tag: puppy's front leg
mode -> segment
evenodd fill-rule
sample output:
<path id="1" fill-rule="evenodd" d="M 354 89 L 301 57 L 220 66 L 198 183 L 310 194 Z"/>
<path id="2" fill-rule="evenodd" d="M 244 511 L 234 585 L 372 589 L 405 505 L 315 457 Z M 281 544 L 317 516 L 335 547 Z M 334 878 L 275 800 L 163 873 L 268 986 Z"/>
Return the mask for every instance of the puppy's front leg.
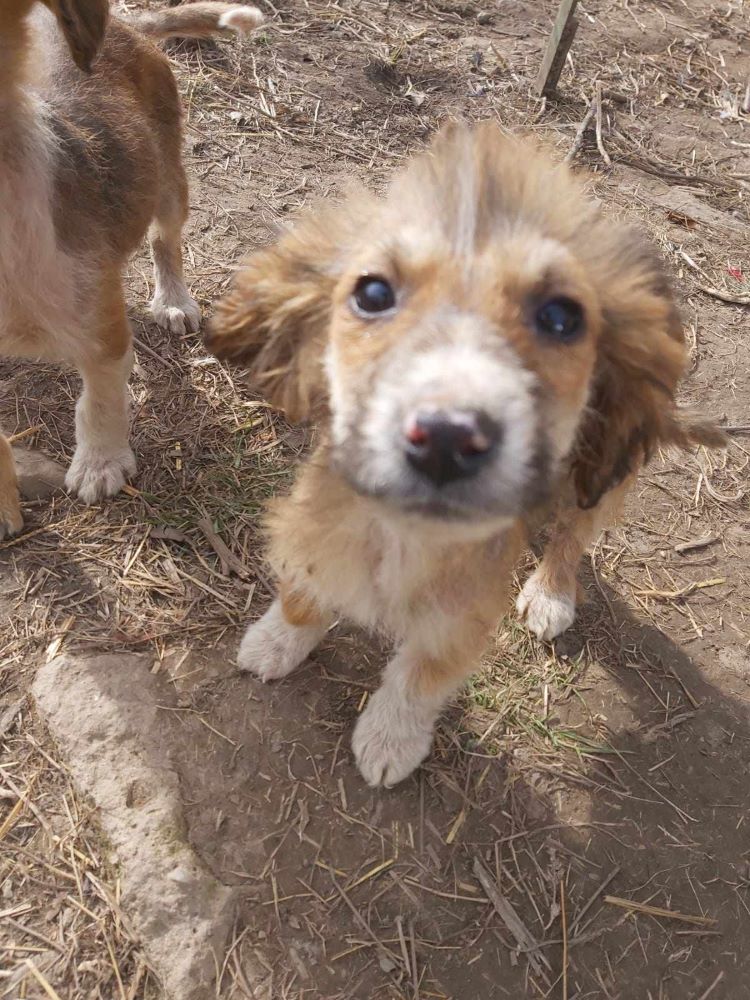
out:
<path id="1" fill-rule="evenodd" d="M 23 525 L 23 520 L 20 506 L 18 486 L 14 460 L 10 446 L 6 438 L 0 432 L 0 542 L 8 535 L 13 535 L 20 531 Z"/>
<path id="2" fill-rule="evenodd" d="M 441 711 L 465 678 L 477 668 L 488 630 L 470 625 L 471 636 L 467 637 L 466 622 L 454 622 L 455 632 L 445 644 L 444 652 L 437 655 L 434 637 L 426 637 L 424 642 L 414 638 L 406 641 L 386 667 L 382 684 L 368 702 L 355 727 L 352 746 L 359 770 L 369 785 L 390 787 L 406 778 L 427 756 L 431 748 L 435 723 Z M 465 641 L 460 646 L 456 639 L 462 634 Z M 444 625 L 451 628 L 449 619 Z"/>
<path id="3" fill-rule="evenodd" d="M 280 595 L 260 619 L 248 627 L 242 640 L 238 655 L 238 665 L 241 670 L 251 672 L 264 681 L 279 679 L 289 674 L 300 666 L 321 640 L 333 621 L 333 616 L 322 611 L 313 600 L 291 589 L 282 587 Z"/>
<path id="4" fill-rule="evenodd" d="M 564 508 L 559 511 L 541 562 L 522 588 L 516 603 L 518 614 L 524 618 L 530 631 L 542 640 L 551 640 L 571 626 L 575 620 L 578 566 L 583 555 L 591 544 L 596 541 L 601 531 L 614 522 L 622 507 L 626 496 L 636 479 L 636 474 L 632 474 L 604 495 L 592 509 Z"/>

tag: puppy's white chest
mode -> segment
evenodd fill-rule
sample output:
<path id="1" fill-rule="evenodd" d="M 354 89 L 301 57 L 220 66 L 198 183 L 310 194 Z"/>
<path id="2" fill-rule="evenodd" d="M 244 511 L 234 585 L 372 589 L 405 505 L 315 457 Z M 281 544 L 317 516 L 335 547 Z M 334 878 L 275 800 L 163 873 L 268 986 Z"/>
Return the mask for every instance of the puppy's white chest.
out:
<path id="1" fill-rule="evenodd" d="M 403 532 L 379 525 L 371 533 L 370 541 L 372 560 L 370 567 L 370 589 L 368 613 L 370 620 L 391 634 L 400 635 L 405 629 L 410 618 L 411 597 L 419 591 L 425 576 L 425 554 L 421 540 L 411 540 Z"/>

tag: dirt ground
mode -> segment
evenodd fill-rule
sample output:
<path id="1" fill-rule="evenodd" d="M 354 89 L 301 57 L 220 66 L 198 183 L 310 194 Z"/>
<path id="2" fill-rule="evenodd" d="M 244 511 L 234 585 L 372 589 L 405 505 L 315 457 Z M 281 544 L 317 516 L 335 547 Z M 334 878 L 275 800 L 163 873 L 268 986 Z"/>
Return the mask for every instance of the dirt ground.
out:
<path id="1" fill-rule="evenodd" d="M 189 840 L 217 879 L 239 888 L 242 902 L 216 996 L 299 1000 L 562 998 L 569 1000 L 735 1000 L 750 995 L 750 797 L 747 790 L 750 744 L 749 276 L 750 117 L 741 109 L 750 72 L 750 12 L 743 0 L 584 0 L 581 25 L 556 98 L 539 101 L 529 91 L 556 5 L 553 1 L 265 0 L 269 26 L 249 41 L 174 47 L 172 53 L 186 109 L 192 213 L 186 236 L 186 267 L 192 287 L 207 312 L 237 262 L 312 198 L 332 195 L 352 174 L 376 186 L 450 114 L 544 135 L 562 158 L 601 82 L 601 149 L 591 126 L 576 157 L 608 211 L 640 221 L 663 249 L 680 291 L 694 359 L 683 397 L 734 429 L 725 455 L 661 456 L 645 473 L 623 524 L 602 538 L 581 576 L 586 598 L 575 627 L 553 645 L 535 642 L 510 615 L 484 668 L 441 724 L 433 755 L 413 779 L 379 794 L 363 786 L 348 748 L 353 723 L 386 655 L 362 636 L 339 626 L 303 671 L 268 688 L 235 674 L 231 658 L 244 622 L 262 612 L 269 598 L 257 523 L 263 502 L 286 485 L 308 434 L 281 421 L 231 373 L 207 356 L 198 336 L 176 341 L 154 327 L 146 312 L 152 274 L 144 253 L 127 274 L 138 361 L 132 384 L 138 477 L 125 494 L 89 509 L 61 493 L 25 504 L 26 533 L 0 546 L 0 997 L 154 1000 L 162 995 L 120 908 L 118 879 L 95 825 L 25 697 L 36 666 L 63 649 L 150 653 L 160 686 L 163 753 L 180 775 Z M 62 463 L 71 456 L 77 377 L 48 366 L 0 362 L 0 425 Z M 480 865 L 512 904 L 537 946 L 523 953 L 477 879 Z M 228 569 L 211 544 L 216 532 L 236 557 Z M 624 899 L 669 912 L 633 912 Z"/>

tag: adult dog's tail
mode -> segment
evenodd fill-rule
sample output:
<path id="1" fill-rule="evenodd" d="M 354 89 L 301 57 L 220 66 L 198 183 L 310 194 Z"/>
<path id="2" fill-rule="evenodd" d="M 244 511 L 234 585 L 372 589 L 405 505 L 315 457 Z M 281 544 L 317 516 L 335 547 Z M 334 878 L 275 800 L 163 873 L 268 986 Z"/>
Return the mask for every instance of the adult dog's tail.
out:
<path id="1" fill-rule="evenodd" d="M 219 2 L 196 2 L 158 11 L 148 12 L 128 16 L 125 21 L 138 31 L 148 36 L 161 39 L 172 38 L 206 38 L 227 33 L 248 33 L 262 24 L 265 19 L 261 11 L 253 6 Z"/>

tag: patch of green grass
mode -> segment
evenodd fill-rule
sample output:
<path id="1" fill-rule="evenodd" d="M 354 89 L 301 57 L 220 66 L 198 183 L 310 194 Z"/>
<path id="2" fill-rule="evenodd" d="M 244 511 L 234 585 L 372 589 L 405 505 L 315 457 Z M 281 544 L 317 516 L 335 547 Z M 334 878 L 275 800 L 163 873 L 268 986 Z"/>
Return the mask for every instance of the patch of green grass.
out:
<path id="1" fill-rule="evenodd" d="M 468 725 L 478 736 L 485 732 L 494 717 L 502 717 L 502 728 L 496 727 L 493 734 L 497 746 L 497 737 L 502 731 L 519 733 L 532 743 L 549 750 L 572 753 L 581 759 L 616 753 L 613 749 L 582 727 L 560 724 L 554 719 L 554 703 L 576 697 L 586 707 L 578 686 L 587 663 L 585 653 L 573 658 L 559 658 L 553 651 L 534 640 L 519 621 L 510 618 L 503 622 L 494 653 L 483 669 L 471 678 L 467 687 Z M 545 687 L 549 704 L 553 706 L 552 715 L 545 709 Z M 485 749 L 490 751 L 490 744 L 485 742 Z"/>

